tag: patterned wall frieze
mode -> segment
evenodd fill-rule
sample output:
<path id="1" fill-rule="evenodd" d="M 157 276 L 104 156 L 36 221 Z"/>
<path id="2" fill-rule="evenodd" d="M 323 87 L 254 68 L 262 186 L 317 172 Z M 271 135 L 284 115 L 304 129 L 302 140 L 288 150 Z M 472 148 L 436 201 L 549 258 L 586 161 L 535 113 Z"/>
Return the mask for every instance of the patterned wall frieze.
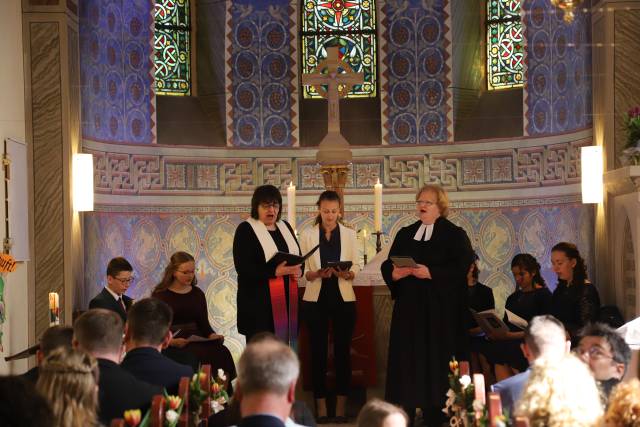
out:
<path id="1" fill-rule="evenodd" d="M 85 145 L 85 151 L 94 154 L 95 188 L 97 193 L 119 195 L 220 195 L 249 194 L 257 185 L 272 184 L 283 189 L 292 182 L 302 191 L 317 191 L 325 187 L 313 150 L 269 151 L 253 151 L 242 156 L 226 157 L 229 151 L 199 150 L 180 151 L 164 149 L 160 154 L 151 150 L 144 152 L 131 146 L 117 146 L 118 152 L 109 151 L 115 145 Z M 450 191 L 532 188 L 546 186 L 559 186 L 578 183 L 580 179 L 580 161 L 579 148 L 591 144 L 590 137 L 538 146 L 519 146 L 516 140 L 511 147 L 497 148 L 493 150 L 472 150 L 486 145 L 456 147 L 459 151 L 434 153 L 427 148 L 397 153 L 392 147 L 378 151 L 379 155 L 371 155 L 372 150 L 355 150 L 346 185 L 347 191 L 368 191 L 379 179 L 388 191 L 411 192 L 427 183 L 441 184 Z"/>

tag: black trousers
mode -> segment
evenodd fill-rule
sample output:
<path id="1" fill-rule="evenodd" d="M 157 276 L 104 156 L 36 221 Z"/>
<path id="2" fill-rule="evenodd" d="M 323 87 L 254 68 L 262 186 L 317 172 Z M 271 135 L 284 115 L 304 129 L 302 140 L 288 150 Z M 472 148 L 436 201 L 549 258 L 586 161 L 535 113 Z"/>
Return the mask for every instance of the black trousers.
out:
<path id="1" fill-rule="evenodd" d="M 328 304 L 321 302 L 304 302 L 305 317 L 310 337 L 313 392 L 316 399 L 326 398 L 327 394 L 326 377 L 327 372 L 328 350 L 329 322 L 333 324 L 334 353 L 334 359 L 336 375 L 336 394 L 348 396 L 351 379 L 351 368 L 350 347 L 356 319 L 356 309 L 355 302 L 340 302 L 333 304 Z"/>

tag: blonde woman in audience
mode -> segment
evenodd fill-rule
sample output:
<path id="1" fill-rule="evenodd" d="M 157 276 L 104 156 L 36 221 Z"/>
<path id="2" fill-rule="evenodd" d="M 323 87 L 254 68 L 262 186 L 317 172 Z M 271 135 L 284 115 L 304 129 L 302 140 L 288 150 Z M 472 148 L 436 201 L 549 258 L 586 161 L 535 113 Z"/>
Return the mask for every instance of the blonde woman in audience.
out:
<path id="1" fill-rule="evenodd" d="M 562 359 L 551 361 L 544 359 L 538 360 L 532 365 L 530 376 L 522 395 L 516 407 L 516 416 L 524 416 L 528 418 L 531 427 L 592 427 L 599 426 L 602 420 L 603 411 L 597 386 L 587 366 L 571 353 Z"/>
<path id="2" fill-rule="evenodd" d="M 36 387 L 49 403 L 54 414 L 50 425 L 54 427 L 75 427 L 98 426 L 96 411 L 98 402 L 98 387 L 96 378 L 98 370 L 96 360 L 91 356 L 79 350 L 64 348 L 58 348 L 48 355 L 40 369 L 39 377 Z"/>
<path id="3" fill-rule="evenodd" d="M 379 399 L 372 399 L 364 405 L 359 414 L 357 420 L 357 427 L 406 427 L 408 423 L 408 417 L 404 410 L 397 406 Z"/>
<path id="4" fill-rule="evenodd" d="M 640 427 L 640 381 L 635 378 L 628 382 L 620 383 L 611 393 L 609 401 L 609 406 L 605 415 L 606 427 Z"/>

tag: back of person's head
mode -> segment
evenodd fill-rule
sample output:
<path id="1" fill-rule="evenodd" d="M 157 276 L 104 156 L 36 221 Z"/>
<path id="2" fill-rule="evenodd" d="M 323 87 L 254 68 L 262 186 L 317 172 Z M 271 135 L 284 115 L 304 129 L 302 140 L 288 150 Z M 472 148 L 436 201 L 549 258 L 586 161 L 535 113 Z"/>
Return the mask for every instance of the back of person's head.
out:
<path id="1" fill-rule="evenodd" d="M 609 399 L 609 404 L 605 416 L 605 425 L 608 427 L 640 427 L 640 381 L 634 377 L 631 381 L 619 383 L 613 390 Z"/>
<path id="2" fill-rule="evenodd" d="M 120 351 L 122 345 L 123 331 L 123 323 L 121 317 L 113 311 L 104 309 L 91 309 L 79 316 L 74 325 L 74 338 L 82 349 L 90 353 L 96 357 L 100 357 L 101 354 L 115 353 Z"/>
<path id="3" fill-rule="evenodd" d="M 131 264 L 123 257 L 117 257 L 110 260 L 107 267 L 106 274 L 107 276 L 116 277 L 119 273 L 123 271 L 132 272 L 133 268 Z"/>
<path id="4" fill-rule="evenodd" d="M 238 362 L 238 385 L 243 396 L 261 393 L 268 393 L 281 396 L 286 395 L 292 384 L 295 384 L 299 374 L 299 362 L 295 353 L 285 344 L 277 340 L 265 338 L 257 342 L 251 342 L 245 349 Z"/>
<path id="5" fill-rule="evenodd" d="M 127 318 L 127 332 L 128 338 L 139 344 L 147 344 L 156 346 L 162 343 L 169 329 L 172 322 L 173 314 L 170 306 L 163 301 L 156 298 L 146 298 L 138 301 L 130 308 Z"/>
<path id="6" fill-rule="evenodd" d="M 91 355 L 80 350 L 64 348 L 57 348 L 45 360 L 41 368 L 36 388 L 48 401 L 53 412 L 52 425 L 58 427 L 71 427 L 90 426 L 96 424 L 96 415 L 98 400 L 97 374 L 98 370 L 96 361 Z"/>
<path id="7" fill-rule="evenodd" d="M 372 399 L 363 406 L 357 418 L 357 427 L 406 427 L 408 423 L 408 417 L 404 410 L 397 406 L 379 399 Z"/>
<path id="8" fill-rule="evenodd" d="M 631 358 L 631 349 L 625 341 L 623 337 L 619 334 L 614 329 L 607 325 L 602 323 L 589 323 L 578 332 L 578 345 L 580 348 L 580 343 L 587 337 L 601 337 L 609 344 L 613 361 L 623 365 L 625 373 Z"/>
<path id="9" fill-rule="evenodd" d="M 63 325 L 54 325 L 45 330 L 45 331 L 40 339 L 40 350 L 46 358 L 53 350 L 62 347 L 71 348 L 72 346 L 73 334 L 74 332 L 72 327 Z"/>
<path id="10" fill-rule="evenodd" d="M 531 426 L 560 427 L 591 427 L 600 425 L 603 412 L 597 385 L 587 366 L 571 353 L 558 360 L 538 359 L 532 365 L 528 381 L 516 406 L 515 415 L 527 417 Z"/>
<path id="11" fill-rule="evenodd" d="M 566 331 L 562 323 L 554 317 L 550 315 L 541 315 L 533 318 L 529 323 L 524 332 L 524 340 L 531 353 L 534 358 L 543 357 L 554 360 L 560 358 L 566 353 L 567 349 Z"/>
<path id="12" fill-rule="evenodd" d="M 37 392 L 34 385 L 20 377 L 14 376 L 0 376 L 0 424 L 5 427 L 51 427 L 52 413 L 47 401 L 42 395 Z"/>

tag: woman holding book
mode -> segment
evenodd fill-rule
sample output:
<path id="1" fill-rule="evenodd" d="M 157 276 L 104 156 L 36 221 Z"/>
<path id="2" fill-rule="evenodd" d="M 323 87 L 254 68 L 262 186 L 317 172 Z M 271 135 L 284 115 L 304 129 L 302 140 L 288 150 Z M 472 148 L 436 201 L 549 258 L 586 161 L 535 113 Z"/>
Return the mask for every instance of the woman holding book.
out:
<path id="1" fill-rule="evenodd" d="M 317 201 L 318 213 L 314 226 L 301 235 L 301 250 L 306 253 L 319 245 L 319 250 L 306 260 L 306 275 L 307 283 L 303 299 L 303 310 L 310 335 L 313 390 L 316 401 L 317 420 L 320 424 L 328 422 L 326 399 L 326 383 L 329 322 L 333 325 L 334 353 L 336 376 L 336 422 L 346 422 L 346 401 L 349 390 L 351 375 L 350 352 L 351 341 L 356 319 L 355 293 L 352 286 L 352 282 L 359 268 L 357 264 L 359 258 L 355 231 L 340 224 L 341 201 L 339 195 L 334 191 L 324 191 Z"/>
<path id="2" fill-rule="evenodd" d="M 387 377 L 385 400 L 403 406 L 413 424 L 417 407 L 422 408 L 427 425 L 440 425 L 444 420 L 442 411 L 449 386 L 447 377 L 449 362 L 454 355 L 458 360 L 468 360 L 469 344 L 469 317 L 466 275 L 473 260 L 473 251 L 468 237 L 465 231 L 448 220 L 448 198 L 445 191 L 438 185 L 424 185 L 416 195 L 416 210 L 418 221 L 398 231 L 389 252 L 389 258 L 381 266 L 382 274 L 394 301 L 390 332 Z M 397 256 L 407 256 L 413 258 L 415 266 L 400 266 Z"/>
<path id="3" fill-rule="evenodd" d="M 289 224 L 281 219 L 282 198 L 279 190 L 274 185 L 264 185 L 256 188 L 251 201 L 251 216 L 238 226 L 234 235 L 233 250 L 234 265 L 237 272 L 238 287 L 237 296 L 237 322 L 238 330 L 249 342 L 252 336 L 260 332 L 272 332 L 285 342 L 294 346 L 297 339 L 298 305 L 298 280 L 302 274 L 302 265 L 287 265 L 286 260 L 276 264 L 271 258 L 278 252 L 300 255 L 300 248 L 293 230 Z"/>
<path id="4" fill-rule="evenodd" d="M 224 337 L 215 333 L 209 324 L 206 298 L 204 293 L 197 285 L 195 262 L 193 256 L 185 252 L 176 252 L 171 256 L 169 264 L 165 268 L 162 281 L 153 290 L 152 297 L 162 300 L 170 306 L 173 313 L 173 317 L 171 329 L 175 334 L 170 343 L 171 350 L 168 355 L 184 364 L 184 359 L 179 356 L 181 352 L 174 349 L 181 349 L 196 357 L 200 364 L 209 364 L 213 367 L 223 369 L 230 380 L 236 377 L 236 370 L 230 351 L 223 345 Z"/>
<path id="5" fill-rule="evenodd" d="M 488 335 L 489 341 L 486 347 L 485 355 L 489 361 L 495 365 L 496 380 L 500 381 L 527 369 L 528 363 L 519 346 L 523 342 L 525 325 L 535 316 L 551 313 L 551 294 L 540 272 L 540 266 L 535 257 L 526 253 L 516 255 L 512 260 L 511 268 L 516 284 L 516 290 L 507 298 L 505 306 L 504 323 L 509 327 L 509 331 L 501 330 L 493 330 Z"/>

